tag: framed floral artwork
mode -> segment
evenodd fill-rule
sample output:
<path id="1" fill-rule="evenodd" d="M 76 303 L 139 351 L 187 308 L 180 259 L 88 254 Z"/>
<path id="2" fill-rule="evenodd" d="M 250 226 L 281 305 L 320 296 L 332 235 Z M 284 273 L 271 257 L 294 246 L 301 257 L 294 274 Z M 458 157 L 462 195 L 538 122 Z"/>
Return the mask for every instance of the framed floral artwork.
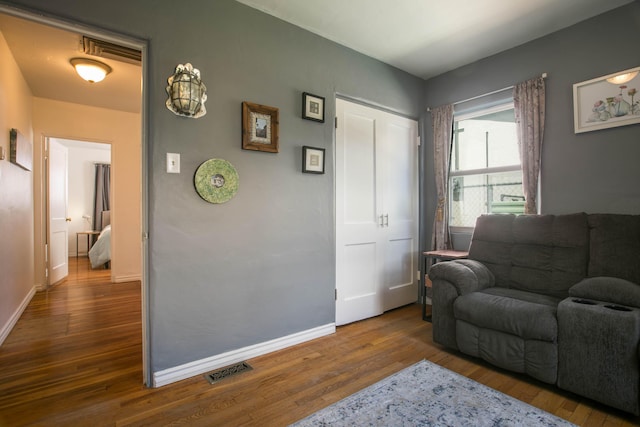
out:
<path id="1" fill-rule="evenodd" d="M 617 72 L 573 85 L 574 111 L 574 132 L 579 133 L 640 123 L 640 95 L 638 91 L 640 87 L 640 67 Z"/>
<path id="2" fill-rule="evenodd" d="M 248 150 L 261 151 L 275 153 L 279 151 L 278 139 L 279 109 L 249 102 L 242 102 L 242 148 Z"/>

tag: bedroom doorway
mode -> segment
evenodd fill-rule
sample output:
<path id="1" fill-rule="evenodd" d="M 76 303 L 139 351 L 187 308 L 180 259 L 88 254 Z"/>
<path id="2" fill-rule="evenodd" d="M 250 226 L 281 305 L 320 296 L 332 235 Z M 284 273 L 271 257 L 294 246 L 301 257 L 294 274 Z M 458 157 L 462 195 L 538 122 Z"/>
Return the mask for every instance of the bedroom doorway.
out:
<path id="1" fill-rule="evenodd" d="M 109 175 L 111 163 L 111 144 L 49 137 L 44 144 L 49 149 L 43 161 L 48 162 L 48 176 L 43 176 L 49 184 L 44 186 L 48 192 L 45 198 L 48 202 L 47 211 L 48 236 L 49 286 L 56 284 L 66 277 L 68 258 L 91 257 L 91 267 L 96 268 L 110 266 L 111 243 L 107 233 L 102 233 L 107 225 L 103 223 L 103 217 L 110 217 L 111 193 L 111 185 L 109 177 L 105 181 L 103 169 Z M 93 249 L 99 238 L 101 243 Z"/>

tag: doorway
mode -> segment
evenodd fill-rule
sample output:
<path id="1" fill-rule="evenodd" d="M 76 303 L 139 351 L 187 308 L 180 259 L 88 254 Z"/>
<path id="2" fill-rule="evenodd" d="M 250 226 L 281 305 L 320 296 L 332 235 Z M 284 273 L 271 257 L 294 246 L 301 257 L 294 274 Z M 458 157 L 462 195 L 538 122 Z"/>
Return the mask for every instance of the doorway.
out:
<path id="1" fill-rule="evenodd" d="M 69 258 L 90 257 L 93 268 L 109 266 L 111 250 L 110 231 L 101 234 L 107 225 L 102 222 L 104 217 L 110 218 L 110 179 L 103 180 L 98 173 L 105 170 L 107 174 L 111 166 L 111 144 L 55 138 L 47 138 L 48 154 L 45 158 L 48 162 L 49 185 L 45 186 L 47 190 L 49 230 L 48 234 L 49 286 L 59 282 L 65 274 L 59 270 L 64 268 Z M 62 237 L 58 239 L 54 238 L 56 228 Z M 93 245 L 99 240 L 99 245 L 93 250 Z M 96 209 L 96 202 L 101 205 Z"/>
<path id="2" fill-rule="evenodd" d="M 48 286 L 47 223 L 45 180 L 47 173 L 44 157 L 46 134 L 69 140 L 87 140 L 111 144 L 113 165 L 120 169 L 112 171 L 114 193 L 119 197 L 113 201 L 112 224 L 120 230 L 113 238 L 113 246 L 122 248 L 119 253 L 124 261 L 119 263 L 114 255 L 114 263 L 122 273 L 112 269 L 113 282 L 141 280 L 142 306 L 143 377 L 145 384 L 151 384 L 148 353 L 147 252 L 146 239 L 140 237 L 147 235 L 146 141 L 145 108 L 146 79 L 143 78 L 147 54 L 146 42 L 81 25 L 0 5 L 0 29 L 27 84 L 31 88 L 33 104 L 31 123 L 34 138 L 33 167 L 34 198 L 34 247 L 36 289 L 43 290 Z M 78 53 L 77 48 L 86 37 L 139 52 L 139 59 L 136 64 L 107 57 L 97 58 L 112 68 L 111 77 L 132 71 L 138 75 L 137 79 L 124 79 L 127 84 L 109 82 L 109 75 L 104 82 L 92 84 L 79 80 L 69 62 L 71 56 L 85 56 L 89 53 Z M 44 82 L 41 74 L 33 75 L 28 62 L 40 58 L 36 68 L 43 69 L 54 63 L 52 70 L 45 71 L 46 78 L 56 78 L 56 72 L 65 74 L 57 84 Z M 121 108 L 95 104 L 98 100 L 108 98 L 129 103 Z M 56 56 L 55 42 L 71 47 L 71 51 Z M 126 253 L 129 247 L 134 247 L 135 255 Z M 101 96 L 101 92 L 110 92 L 108 97 Z M 134 267 L 126 263 L 132 260 Z"/>

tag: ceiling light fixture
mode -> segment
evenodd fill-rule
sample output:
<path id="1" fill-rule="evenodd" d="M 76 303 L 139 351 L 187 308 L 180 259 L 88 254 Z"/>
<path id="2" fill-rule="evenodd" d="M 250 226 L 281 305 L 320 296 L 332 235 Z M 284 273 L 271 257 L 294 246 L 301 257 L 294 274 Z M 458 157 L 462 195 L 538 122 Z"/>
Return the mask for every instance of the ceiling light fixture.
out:
<path id="1" fill-rule="evenodd" d="M 102 81 L 105 77 L 108 74 L 112 71 L 111 67 L 101 62 L 85 58 L 74 58 L 69 61 L 74 67 L 79 76 L 88 82 L 93 83 Z"/>
<path id="2" fill-rule="evenodd" d="M 615 76 L 607 79 L 608 82 L 618 85 L 626 83 L 633 79 L 638 75 L 638 71 L 633 71 L 635 72 L 631 72 L 618 75 Z"/>

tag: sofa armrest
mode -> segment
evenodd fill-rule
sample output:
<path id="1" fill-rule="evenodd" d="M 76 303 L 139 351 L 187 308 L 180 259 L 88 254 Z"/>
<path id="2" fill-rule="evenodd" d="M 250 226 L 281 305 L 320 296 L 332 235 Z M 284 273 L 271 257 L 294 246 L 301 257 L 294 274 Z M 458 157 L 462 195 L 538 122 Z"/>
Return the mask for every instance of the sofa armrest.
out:
<path id="1" fill-rule="evenodd" d="M 640 285 L 620 278 L 600 276 L 586 278 L 573 286 L 568 291 L 570 296 L 612 303 L 627 306 L 640 308 Z"/>
<path id="2" fill-rule="evenodd" d="M 432 299 L 432 332 L 434 342 L 438 343 L 450 348 L 457 349 L 456 332 L 456 323 L 453 306 L 456 299 L 462 295 L 493 286 L 496 280 L 493 275 L 482 263 L 472 260 L 454 260 L 435 264 L 429 271 L 429 277 L 432 281 L 433 290 Z"/>
<path id="3" fill-rule="evenodd" d="M 495 280 L 494 276 L 488 268 L 478 261 L 472 260 L 455 260 L 451 261 L 438 263 L 431 267 L 429 271 L 429 277 L 433 283 L 440 279 L 449 282 L 456 290 L 458 295 L 462 295 L 479 290 L 491 287 L 495 284 Z"/>

